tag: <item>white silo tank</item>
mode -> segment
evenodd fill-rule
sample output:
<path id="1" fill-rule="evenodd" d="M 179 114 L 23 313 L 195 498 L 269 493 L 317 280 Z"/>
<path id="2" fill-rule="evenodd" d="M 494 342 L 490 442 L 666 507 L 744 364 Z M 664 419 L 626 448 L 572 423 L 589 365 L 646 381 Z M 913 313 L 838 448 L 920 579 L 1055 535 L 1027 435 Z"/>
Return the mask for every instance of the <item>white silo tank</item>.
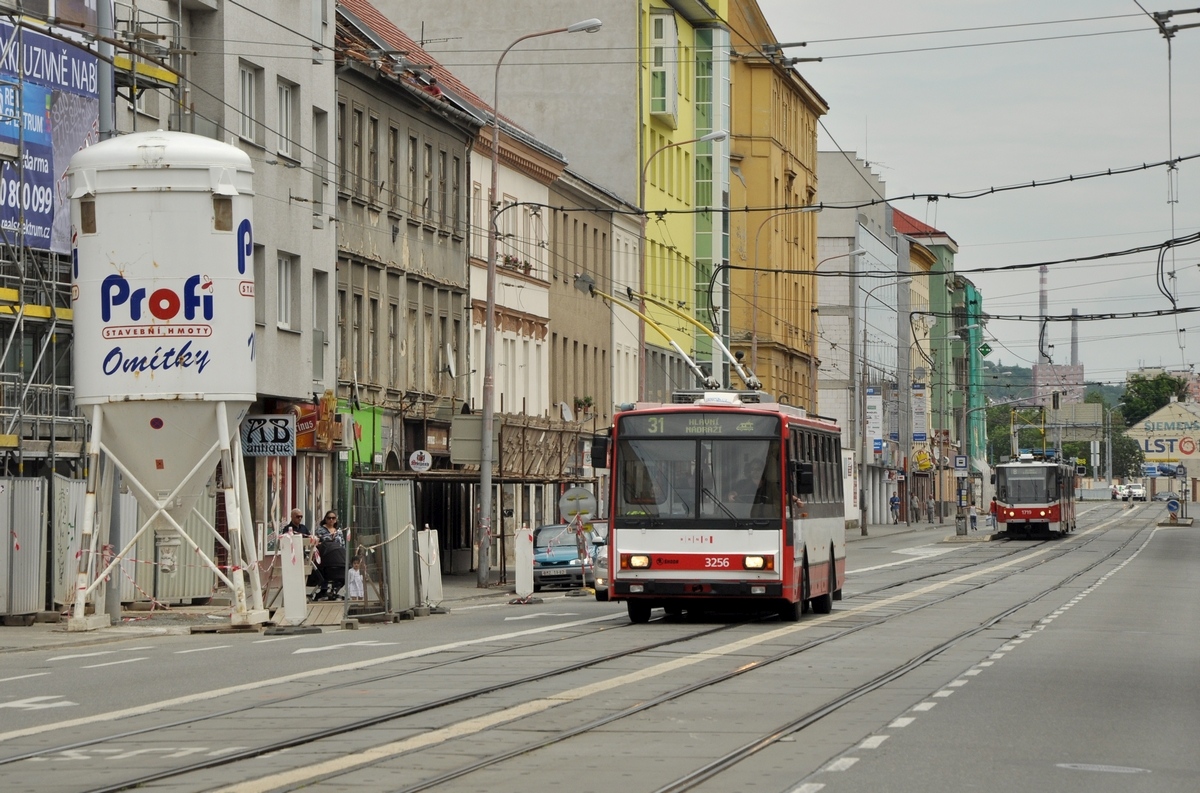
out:
<path id="1" fill-rule="evenodd" d="M 77 152 L 69 168 L 73 238 L 74 378 L 76 402 L 92 420 L 88 495 L 95 498 L 95 472 L 101 453 L 118 466 L 146 511 L 156 515 L 139 531 L 179 529 L 221 461 L 231 543 L 244 524 L 239 510 L 244 478 L 236 428 L 256 396 L 251 161 L 241 149 L 198 135 L 158 131 L 117 137 Z M 213 565 L 216 574 L 236 589 L 242 576 L 228 577 Z M 83 598 L 76 596 L 76 614 L 82 618 Z M 86 571 L 81 563 L 81 589 Z"/>

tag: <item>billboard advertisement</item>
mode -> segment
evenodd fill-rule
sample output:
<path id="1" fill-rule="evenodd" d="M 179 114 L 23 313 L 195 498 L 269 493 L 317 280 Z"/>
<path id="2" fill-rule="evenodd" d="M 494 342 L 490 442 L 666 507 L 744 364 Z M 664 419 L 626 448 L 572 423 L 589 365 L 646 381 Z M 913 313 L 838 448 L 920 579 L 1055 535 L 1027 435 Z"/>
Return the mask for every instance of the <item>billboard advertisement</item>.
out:
<path id="1" fill-rule="evenodd" d="M 0 170 L 0 225 L 11 240 L 22 227 L 25 246 L 65 254 L 70 253 L 70 216 L 66 172 L 73 154 L 98 140 L 97 60 L 87 50 L 26 28 L 17 33 L 9 22 L 0 22 L 0 142 L 16 149 L 22 169 L 7 161 Z"/>

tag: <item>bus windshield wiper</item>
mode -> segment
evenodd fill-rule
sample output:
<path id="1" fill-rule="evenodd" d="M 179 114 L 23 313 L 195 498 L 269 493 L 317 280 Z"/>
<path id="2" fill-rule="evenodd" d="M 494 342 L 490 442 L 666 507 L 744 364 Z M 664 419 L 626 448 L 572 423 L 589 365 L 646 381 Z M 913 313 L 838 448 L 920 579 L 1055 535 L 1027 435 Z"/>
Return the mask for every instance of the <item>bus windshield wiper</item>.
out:
<path id="1" fill-rule="evenodd" d="M 712 499 L 715 504 L 733 520 L 739 525 L 739 518 L 730 511 L 714 493 L 706 487 L 702 487 L 702 493 Z"/>

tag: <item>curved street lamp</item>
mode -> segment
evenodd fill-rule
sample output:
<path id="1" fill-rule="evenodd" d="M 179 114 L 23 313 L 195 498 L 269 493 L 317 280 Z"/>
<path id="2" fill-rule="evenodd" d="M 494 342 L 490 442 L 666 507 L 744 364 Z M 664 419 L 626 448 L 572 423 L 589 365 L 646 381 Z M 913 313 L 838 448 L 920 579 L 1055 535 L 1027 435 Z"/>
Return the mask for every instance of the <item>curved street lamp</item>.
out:
<path id="1" fill-rule="evenodd" d="M 564 27 L 526 34 L 518 38 L 505 48 L 496 63 L 492 107 L 492 119 L 488 231 L 486 271 L 486 308 L 484 340 L 484 366 L 481 413 L 480 494 L 480 512 L 475 534 L 475 541 L 478 548 L 477 573 L 477 586 L 483 588 L 490 584 L 490 559 L 492 496 L 492 466 L 494 454 L 492 440 L 494 419 L 495 330 L 497 221 L 498 203 L 499 132 L 498 98 L 500 68 L 507 54 L 518 44 L 529 39 L 561 33 L 596 32 L 603 26 L 600 19 L 590 18 Z"/>
<path id="2" fill-rule="evenodd" d="M 649 167 L 654 158 L 666 150 L 694 143 L 719 142 L 725 140 L 729 134 L 723 130 L 717 130 L 696 138 L 669 143 L 657 149 L 647 157 L 641 171 L 639 187 L 639 206 L 641 210 L 641 223 L 639 245 L 639 283 L 638 292 L 644 294 L 646 290 L 645 276 L 646 262 L 646 235 L 648 219 L 646 208 L 647 178 Z M 645 347 L 645 325 L 639 322 L 639 399 L 645 399 L 647 358 Z M 639 302 L 639 309 L 645 313 L 647 308 L 644 300 Z"/>

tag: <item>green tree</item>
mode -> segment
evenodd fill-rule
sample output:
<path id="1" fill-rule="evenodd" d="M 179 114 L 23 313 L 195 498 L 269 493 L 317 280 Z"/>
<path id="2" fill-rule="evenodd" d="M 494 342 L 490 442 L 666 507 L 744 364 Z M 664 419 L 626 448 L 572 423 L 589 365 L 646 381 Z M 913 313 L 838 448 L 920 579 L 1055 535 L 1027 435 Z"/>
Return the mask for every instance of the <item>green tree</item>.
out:
<path id="1" fill-rule="evenodd" d="M 1125 405 L 1121 413 L 1127 427 L 1137 424 L 1170 402 L 1172 395 L 1182 402 L 1186 396 L 1187 381 L 1164 372 L 1152 378 L 1147 378 L 1140 375 L 1132 375 L 1128 380 L 1123 400 Z"/>
<path id="2" fill-rule="evenodd" d="M 1112 459 L 1114 475 L 1123 478 L 1139 476 L 1144 462 L 1144 454 L 1139 443 L 1114 425 L 1114 432 L 1112 442 Z"/>

